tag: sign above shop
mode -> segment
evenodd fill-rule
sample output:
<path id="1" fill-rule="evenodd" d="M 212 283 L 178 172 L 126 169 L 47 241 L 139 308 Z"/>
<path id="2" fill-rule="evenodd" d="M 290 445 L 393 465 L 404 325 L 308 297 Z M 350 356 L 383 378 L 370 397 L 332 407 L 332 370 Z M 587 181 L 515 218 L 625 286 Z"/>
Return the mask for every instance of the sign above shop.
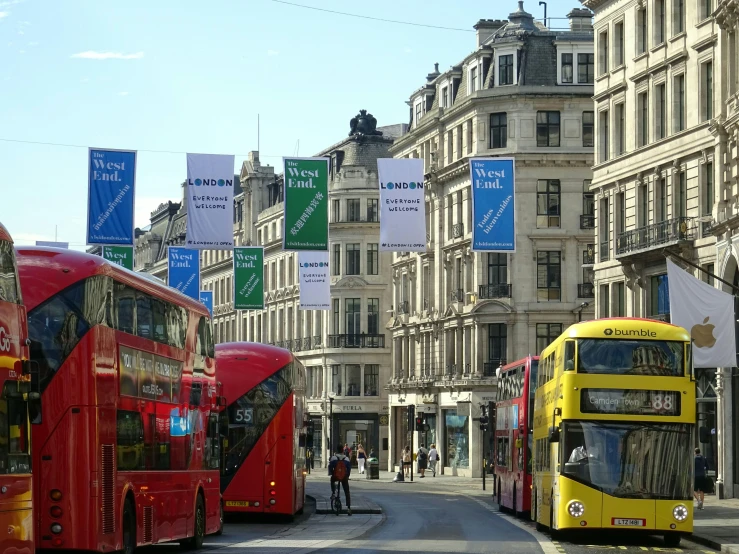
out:
<path id="1" fill-rule="evenodd" d="M 436 404 L 437 402 L 437 395 L 435 394 L 423 394 L 421 402 L 425 404 Z"/>

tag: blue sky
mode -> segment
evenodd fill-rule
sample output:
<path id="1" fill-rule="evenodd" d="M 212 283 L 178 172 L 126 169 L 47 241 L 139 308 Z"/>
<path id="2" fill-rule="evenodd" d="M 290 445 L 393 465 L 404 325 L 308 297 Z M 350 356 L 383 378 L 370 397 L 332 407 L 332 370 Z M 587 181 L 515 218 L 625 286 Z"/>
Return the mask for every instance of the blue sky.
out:
<path id="1" fill-rule="evenodd" d="M 146 225 L 150 211 L 167 199 L 179 200 L 186 171 L 185 152 L 236 154 L 236 171 L 248 152 L 257 149 L 257 113 L 261 119 L 261 159 L 281 170 L 281 156 L 297 153 L 307 157 L 345 137 L 350 119 L 360 109 L 368 109 L 381 125 L 408 122 L 407 97 L 423 84 L 435 61 L 445 70 L 475 48 L 475 32 L 432 29 L 343 16 L 266 0 L 155 0 L 0 0 L 0 218 L 21 245 L 56 238 L 84 249 L 87 183 L 87 146 L 138 150 L 136 225 Z M 299 4 L 374 17 L 468 29 L 480 18 L 504 18 L 518 7 L 516 0 L 464 0 L 454 3 L 431 0 L 377 0 L 368 4 L 331 0 L 294 0 Z M 580 3 L 576 0 L 549 0 L 548 16 L 563 17 Z M 538 0 L 526 0 L 524 8 L 540 20 L 544 14 Z M 7 140 L 82 145 L 78 148 L 13 142 Z M 566 26 L 567 21 L 554 21 L 553 27 Z M 164 150 L 176 153 L 153 153 L 144 150 Z"/>

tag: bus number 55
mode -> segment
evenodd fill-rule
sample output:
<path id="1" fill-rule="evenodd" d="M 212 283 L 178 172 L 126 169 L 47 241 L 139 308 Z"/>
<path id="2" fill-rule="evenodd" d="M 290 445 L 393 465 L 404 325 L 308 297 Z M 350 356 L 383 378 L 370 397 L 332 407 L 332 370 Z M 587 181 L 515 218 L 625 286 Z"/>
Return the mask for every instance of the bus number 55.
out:
<path id="1" fill-rule="evenodd" d="M 240 408 L 235 410 L 235 423 L 249 424 L 253 422 L 253 408 Z"/>

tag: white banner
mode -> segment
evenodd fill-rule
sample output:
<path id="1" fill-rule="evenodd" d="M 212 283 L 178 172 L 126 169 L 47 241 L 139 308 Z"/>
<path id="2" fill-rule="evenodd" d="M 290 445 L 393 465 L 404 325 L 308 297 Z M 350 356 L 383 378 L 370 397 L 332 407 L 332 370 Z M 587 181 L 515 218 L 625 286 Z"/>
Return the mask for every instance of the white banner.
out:
<path id="1" fill-rule="evenodd" d="M 693 353 L 694 367 L 699 368 L 733 367 L 736 363 L 735 327 L 734 316 L 734 297 L 715 288 L 690 275 L 668 259 L 667 267 L 671 323 L 689 330 L 693 343 Z"/>
<path id="2" fill-rule="evenodd" d="M 419 158 L 404 158 L 402 159 L 377 159 L 380 191 L 380 251 L 399 252 L 426 252 L 426 228 L 423 160 Z"/>
<path id="3" fill-rule="evenodd" d="M 186 247 L 199 250 L 212 249 L 234 249 L 233 231 L 234 155 L 187 154 L 187 180 L 186 187 L 187 209 Z"/>
<path id="4" fill-rule="evenodd" d="M 329 252 L 325 251 L 300 251 L 298 255 L 300 295 L 299 302 L 299 310 L 330 310 Z"/>

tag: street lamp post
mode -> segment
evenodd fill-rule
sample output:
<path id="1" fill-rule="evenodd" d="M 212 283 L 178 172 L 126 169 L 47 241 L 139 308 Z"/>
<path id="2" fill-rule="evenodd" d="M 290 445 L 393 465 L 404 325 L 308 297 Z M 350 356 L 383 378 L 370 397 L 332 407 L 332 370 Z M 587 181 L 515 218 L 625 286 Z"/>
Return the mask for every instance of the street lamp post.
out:
<path id="1" fill-rule="evenodd" d="M 332 392 L 329 396 L 330 410 L 329 433 L 329 459 L 333 452 L 332 448 L 333 448 L 334 439 L 333 434 L 334 429 L 333 414 L 333 406 L 334 396 Z"/>

